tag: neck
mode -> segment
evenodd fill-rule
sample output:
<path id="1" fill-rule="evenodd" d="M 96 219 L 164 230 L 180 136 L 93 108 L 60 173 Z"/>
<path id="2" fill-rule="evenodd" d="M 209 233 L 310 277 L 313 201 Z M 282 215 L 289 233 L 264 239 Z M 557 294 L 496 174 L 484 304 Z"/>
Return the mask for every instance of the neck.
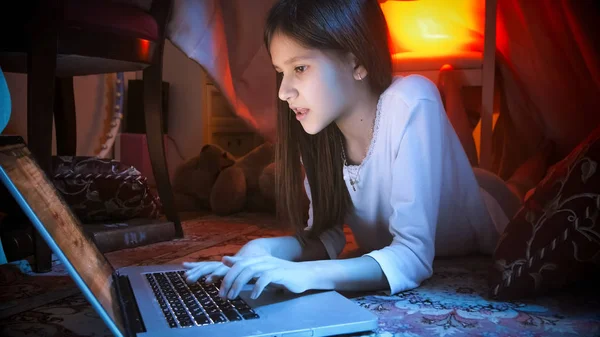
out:
<path id="1" fill-rule="evenodd" d="M 346 144 L 347 160 L 350 162 L 360 162 L 366 155 L 371 142 L 373 128 L 376 115 L 377 105 L 379 96 L 369 91 L 362 94 L 361 97 L 356 97 L 351 106 L 352 109 L 336 120 L 336 124 L 342 133 Z"/>

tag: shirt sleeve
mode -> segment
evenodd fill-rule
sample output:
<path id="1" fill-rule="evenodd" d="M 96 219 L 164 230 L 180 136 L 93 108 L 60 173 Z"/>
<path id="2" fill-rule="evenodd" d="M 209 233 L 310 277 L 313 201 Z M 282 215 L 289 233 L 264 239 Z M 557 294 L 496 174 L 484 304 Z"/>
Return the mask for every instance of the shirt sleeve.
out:
<path id="1" fill-rule="evenodd" d="M 442 180 L 442 161 L 443 157 L 442 140 L 446 131 L 444 117 L 445 113 L 440 103 L 427 99 L 420 99 L 408 107 L 408 122 L 396 139 L 399 144 L 392 144 L 393 151 L 397 151 L 392 164 L 393 168 L 391 180 L 392 188 L 390 201 L 393 211 L 389 219 L 389 230 L 393 237 L 392 243 L 384 248 L 365 254 L 378 262 L 388 281 L 391 294 L 418 287 L 421 282 L 432 275 L 432 265 L 435 253 L 435 235 L 440 203 Z"/>
<path id="2" fill-rule="evenodd" d="M 346 244 L 346 239 L 342 225 L 326 230 L 318 236 L 325 248 L 330 259 L 336 259 L 343 250 Z M 304 183 L 305 190 L 309 200 L 309 216 L 306 227 L 302 236 L 297 238 L 302 245 L 306 240 L 306 236 L 312 227 L 313 221 L 313 213 L 312 200 L 310 188 L 307 178 L 305 176 Z"/>

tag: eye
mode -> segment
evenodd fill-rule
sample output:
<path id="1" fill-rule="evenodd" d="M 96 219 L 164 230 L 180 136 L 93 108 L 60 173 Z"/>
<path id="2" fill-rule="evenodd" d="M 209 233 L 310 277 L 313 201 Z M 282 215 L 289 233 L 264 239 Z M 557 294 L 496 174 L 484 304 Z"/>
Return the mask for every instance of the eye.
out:
<path id="1" fill-rule="evenodd" d="M 307 67 L 305 66 L 298 66 L 294 68 L 294 71 L 297 73 L 301 73 L 305 72 Z"/>

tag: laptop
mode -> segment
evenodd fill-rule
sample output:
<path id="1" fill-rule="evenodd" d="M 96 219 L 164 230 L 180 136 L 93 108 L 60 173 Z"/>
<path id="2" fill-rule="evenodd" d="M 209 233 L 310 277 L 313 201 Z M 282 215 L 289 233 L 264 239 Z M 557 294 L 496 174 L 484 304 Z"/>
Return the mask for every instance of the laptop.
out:
<path id="1" fill-rule="evenodd" d="M 354 333 L 377 329 L 377 316 L 335 291 L 312 291 L 296 294 L 268 287 L 257 300 L 250 299 L 251 285 L 247 285 L 236 300 L 219 299 L 217 286 L 199 282 L 189 285 L 184 281 L 182 265 L 131 266 L 115 270 L 82 230 L 79 222 L 32 156 L 22 138 L 14 136 L 0 136 L 0 179 L 54 253 L 66 267 L 68 272 L 89 302 L 115 336 L 283 336 L 325 336 Z"/>

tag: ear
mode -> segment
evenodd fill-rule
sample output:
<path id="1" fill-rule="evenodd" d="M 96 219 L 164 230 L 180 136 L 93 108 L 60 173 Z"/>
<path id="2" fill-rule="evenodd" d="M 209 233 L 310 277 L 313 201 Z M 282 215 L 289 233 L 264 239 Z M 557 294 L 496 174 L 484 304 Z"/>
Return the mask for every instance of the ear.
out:
<path id="1" fill-rule="evenodd" d="M 235 159 L 232 158 L 227 152 L 223 152 L 220 157 L 219 160 L 219 169 L 222 170 L 235 164 Z"/>
<path id="2" fill-rule="evenodd" d="M 366 69 L 359 61 L 353 53 L 348 53 L 347 56 L 347 60 L 351 66 L 352 68 L 353 74 L 353 78 L 358 81 L 361 81 L 366 78 L 367 74 L 368 73 Z"/>

